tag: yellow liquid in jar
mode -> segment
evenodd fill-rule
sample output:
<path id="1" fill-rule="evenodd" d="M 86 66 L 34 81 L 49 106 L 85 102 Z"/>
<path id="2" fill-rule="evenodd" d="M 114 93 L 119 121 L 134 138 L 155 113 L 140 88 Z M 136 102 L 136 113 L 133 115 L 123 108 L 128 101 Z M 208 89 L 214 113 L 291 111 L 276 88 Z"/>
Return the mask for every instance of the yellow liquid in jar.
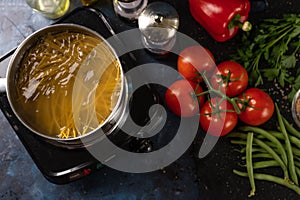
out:
<path id="1" fill-rule="evenodd" d="M 99 0 L 81 0 L 82 5 L 84 6 L 88 6 L 98 1 Z"/>
<path id="2" fill-rule="evenodd" d="M 40 13 L 45 17 L 51 19 L 56 19 L 62 16 L 68 11 L 70 4 L 70 0 L 31 0 L 27 0 L 27 2 L 32 8 Z"/>

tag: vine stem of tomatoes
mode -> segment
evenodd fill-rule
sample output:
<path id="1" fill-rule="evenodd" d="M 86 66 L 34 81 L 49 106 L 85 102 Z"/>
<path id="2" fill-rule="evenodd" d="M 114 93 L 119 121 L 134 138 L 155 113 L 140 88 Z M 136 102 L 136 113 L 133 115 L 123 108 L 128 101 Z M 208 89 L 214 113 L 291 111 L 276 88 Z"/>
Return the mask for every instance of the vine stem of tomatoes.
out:
<path id="1" fill-rule="evenodd" d="M 232 104 L 233 107 L 235 112 L 238 114 L 240 114 L 242 110 L 242 109 L 241 110 L 236 102 L 243 103 L 239 98 L 235 97 L 231 98 L 226 95 L 226 94 L 219 90 L 214 89 L 211 85 L 206 75 L 206 74 L 205 70 L 202 74 L 202 77 L 207 86 L 208 90 L 198 94 L 196 94 L 196 96 L 200 96 L 208 94 L 212 92 L 213 93 L 218 95 L 223 99 L 227 100 L 228 102 Z M 241 107 L 243 108 L 245 106 Z"/>

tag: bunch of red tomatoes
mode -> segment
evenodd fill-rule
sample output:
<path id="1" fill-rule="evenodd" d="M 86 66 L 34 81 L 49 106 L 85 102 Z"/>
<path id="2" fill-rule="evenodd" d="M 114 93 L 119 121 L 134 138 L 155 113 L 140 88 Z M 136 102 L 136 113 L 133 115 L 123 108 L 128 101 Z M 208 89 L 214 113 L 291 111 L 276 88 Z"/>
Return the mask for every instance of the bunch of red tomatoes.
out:
<path id="1" fill-rule="evenodd" d="M 248 74 L 244 67 L 238 63 L 230 60 L 222 62 L 216 66 L 214 56 L 208 49 L 201 46 L 191 46 L 184 49 L 180 54 L 178 58 L 178 71 L 184 79 L 175 82 L 166 90 L 165 97 L 166 104 L 170 110 L 178 116 L 187 117 L 195 116 L 199 114 L 200 124 L 203 130 L 214 136 L 223 136 L 231 132 L 235 127 L 239 120 L 249 125 L 256 126 L 263 124 L 271 118 L 274 112 L 274 103 L 271 97 L 261 89 L 257 88 L 248 88 Z"/>

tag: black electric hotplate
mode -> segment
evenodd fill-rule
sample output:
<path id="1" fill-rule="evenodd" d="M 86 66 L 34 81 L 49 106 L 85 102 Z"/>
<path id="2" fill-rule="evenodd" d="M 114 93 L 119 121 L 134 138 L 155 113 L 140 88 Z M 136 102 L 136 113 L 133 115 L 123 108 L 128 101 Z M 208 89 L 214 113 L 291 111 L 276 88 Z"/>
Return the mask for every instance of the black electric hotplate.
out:
<path id="1" fill-rule="evenodd" d="M 58 184 L 63 184 L 80 178 L 91 173 L 92 172 L 102 168 L 102 164 L 93 157 L 85 148 L 73 149 L 68 149 L 56 146 L 44 141 L 25 127 L 17 118 L 14 114 L 9 104 L 6 94 L 0 94 L 0 107 L 6 117 L 35 163 L 44 176 L 51 182 Z M 104 38 L 108 38 L 114 34 L 104 16 L 100 11 L 92 8 L 81 7 L 74 10 L 56 23 L 73 23 L 85 26 L 101 34 Z M 155 104 L 160 103 L 160 99 L 159 95 L 151 85 L 145 85 L 134 92 L 130 100 L 129 111 L 133 120 L 140 126 L 146 125 L 150 119 L 148 115 L 149 108 Z M 114 141 L 117 145 L 126 150 L 135 152 L 148 151 L 151 149 L 151 141 L 147 139 L 139 139 L 131 136 L 127 136 L 121 131 L 114 131 L 108 138 L 112 138 L 115 136 L 122 139 Z M 120 57 L 123 69 L 125 72 L 134 66 L 135 62 L 133 55 L 125 55 Z"/>

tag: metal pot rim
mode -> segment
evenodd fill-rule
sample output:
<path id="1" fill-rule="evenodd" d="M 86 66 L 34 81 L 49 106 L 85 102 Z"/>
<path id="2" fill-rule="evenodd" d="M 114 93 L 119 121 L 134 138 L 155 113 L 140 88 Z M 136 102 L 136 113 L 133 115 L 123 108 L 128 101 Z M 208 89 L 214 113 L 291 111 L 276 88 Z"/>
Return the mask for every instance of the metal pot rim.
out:
<path id="1" fill-rule="evenodd" d="M 74 141 L 79 139 L 83 139 L 89 136 L 94 133 L 101 128 L 113 118 L 116 112 L 120 106 L 122 102 L 122 97 L 123 93 L 127 91 L 123 88 L 126 87 L 127 81 L 126 83 L 125 78 L 121 63 L 117 54 L 113 47 L 108 43 L 106 39 L 97 32 L 91 29 L 81 25 L 70 23 L 63 23 L 57 24 L 47 26 L 34 32 L 27 37 L 21 43 L 16 50 L 11 59 L 9 63 L 8 69 L 6 73 L 7 82 L 7 86 L 6 90 L 8 98 L 9 103 L 14 113 L 24 126 L 28 128 L 29 130 L 45 139 L 52 140 L 52 141 L 61 142 L 65 143 Z M 32 45 L 32 41 L 37 42 L 39 38 L 43 36 L 43 33 L 56 32 L 61 29 L 62 31 L 69 30 L 73 30 L 83 31 L 83 33 L 90 34 L 99 38 L 109 47 L 111 51 L 114 55 L 119 64 L 121 72 L 121 88 L 117 103 L 112 111 L 105 121 L 94 130 L 80 136 L 69 138 L 64 139 L 56 137 L 52 137 L 44 134 L 37 131 L 25 122 L 19 114 L 13 103 L 10 87 L 14 86 L 10 84 L 12 73 L 12 68 L 19 68 L 17 66 L 22 59 L 18 58 Z"/>

